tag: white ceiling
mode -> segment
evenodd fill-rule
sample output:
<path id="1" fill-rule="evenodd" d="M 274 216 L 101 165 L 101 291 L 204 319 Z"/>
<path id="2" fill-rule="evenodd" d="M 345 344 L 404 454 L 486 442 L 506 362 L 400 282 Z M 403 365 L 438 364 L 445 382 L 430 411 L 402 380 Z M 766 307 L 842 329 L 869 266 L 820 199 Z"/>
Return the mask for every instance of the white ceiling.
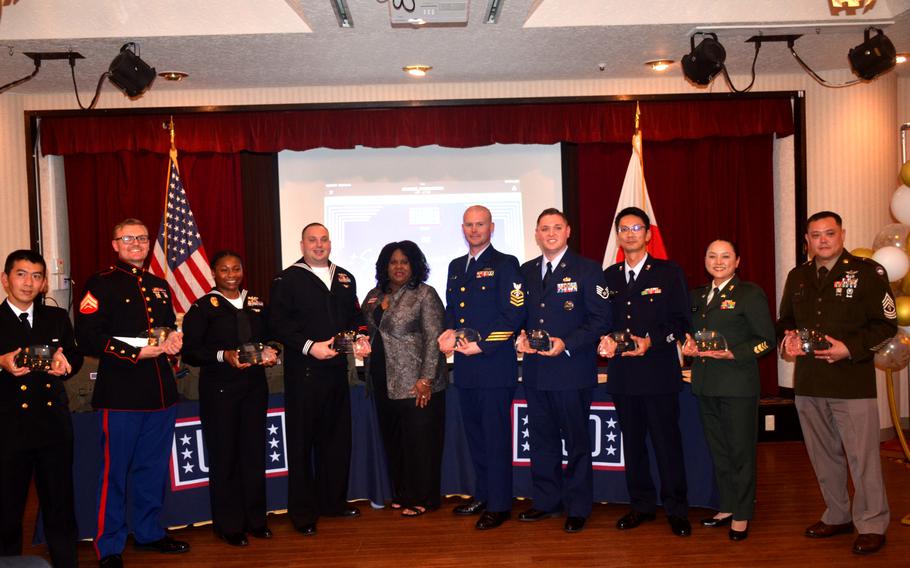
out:
<path id="1" fill-rule="evenodd" d="M 331 0 L 225 0 L 0 0 L 0 85 L 29 74 L 34 67 L 23 51 L 78 51 L 86 57 L 75 66 L 82 95 L 90 91 L 125 41 L 139 42 L 142 59 L 159 70 L 182 70 L 191 76 L 180 84 L 157 80 L 153 89 L 211 89 L 403 83 L 418 80 L 444 83 L 645 77 L 654 74 L 642 64 L 649 59 L 667 58 L 678 61 L 689 49 L 689 37 L 696 28 L 716 30 L 728 53 L 727 64 L 732 74 L 747 74 L 754 48 L 743 41 L 754 34 L 806 33 L 795 45 L 801 56 L 818 71 L 848 68 L 847 50 L 862 42 L 862 28 L 879 21 L 898 51 L 910 51 L 910 0 L 872 0 L 871 6 L 854 13 L 832 9 L 828 0 L 503 0 L 498 24 L 484 24 L 482 16 L 490 0 L 470 0 L 469 23 L 463 27 L 431 28 L 393 28 L 389 21 L 389 2 L 403 0 L 347 0 L 355 27 L 342 30 L 335 19 Z M 23 93 L 59 92 L 73 89 L 67 62 L 49 60 L 33 80 L 8 92 Z M 757 65 L 758 74 L 800 72 L 784 44 L 764 44 Z M 433 65 L 430 77 L 414 80 L 400 71 L 405 64 Z M 677 62 L 667 73 L 682 73 Z"/>

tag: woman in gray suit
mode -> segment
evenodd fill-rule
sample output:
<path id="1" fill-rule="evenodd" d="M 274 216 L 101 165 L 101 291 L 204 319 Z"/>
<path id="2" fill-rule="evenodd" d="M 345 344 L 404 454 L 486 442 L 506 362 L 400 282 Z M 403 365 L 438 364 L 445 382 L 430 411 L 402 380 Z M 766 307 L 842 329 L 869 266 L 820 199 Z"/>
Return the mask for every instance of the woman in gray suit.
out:
<path id="1" fill-rule="evenodd" d="M 440 506 L 440 485 L 445 413 L 445 391 L 448 375 L 445 359 L 438 349 L 436 339 L 443 330 L 444 307 L 436 291 L 425 283 L 430 271 L 425 257 L 417 245 L 411 241 L 391 242 L 383 248 L 376 263 L 377 286 L 367 294 L 363 304 L 365 319 L 370 328 L 372 350 L 368 368 L 370 385 L 375 395 L 376 408 L 393 488 L 393 508 L 400 508 L 403 516 L 416 517 Z"/>
<path id="2" fill-rule="evenodd" d="M 749 521 L 752 517 L 755 492 L 755 469 L 760 381 L 757 358 L 772 351 L 775 344 L 775 331 L 765 293 L 755 284 L 739 280 L 735 273 L 740 261 L 735 244 L 726 240 L 715 240 L 706 248 L 705 267 L 712 280 L 711 284 L 691 291 L 693 329 L 716 331 L 726 339 L 726 349 L 699 351 L 691 335 L 687 335 L 682 354 L 692 357 L 692 391 L 697 397 L 707 440 L 714 461 L 715 477 L 720 496 L 720 513 L 701 522 L 706 527 L 730 526 L 729 538 L 735 542 L 747 538 Z"/>

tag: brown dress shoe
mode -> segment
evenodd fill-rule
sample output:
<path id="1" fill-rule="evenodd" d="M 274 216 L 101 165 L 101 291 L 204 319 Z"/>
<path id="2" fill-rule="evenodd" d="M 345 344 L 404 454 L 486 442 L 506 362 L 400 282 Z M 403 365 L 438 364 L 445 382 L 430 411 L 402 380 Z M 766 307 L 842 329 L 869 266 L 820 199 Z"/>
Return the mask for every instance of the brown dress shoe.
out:
<path id="1" fill-rule="evenodd" d="M 882 534 L 866 533 L 864 534 L 859 534 L 856 539 L 853 546 L 853 552 L 857 554 L 870 554 L 878 551 L 885 545 L 885 535 Z"/>
<path id="2" fill-rule="evenodd" d="M 805 531 L 805 536 L 812 538 L 826 538 L 841 534 L 845 534 L 852 533 L 854 529 L 852 522 L 844 523 L 846 524 L 829 525 L 821 521 L 820 521 L 808 527 Z"/>

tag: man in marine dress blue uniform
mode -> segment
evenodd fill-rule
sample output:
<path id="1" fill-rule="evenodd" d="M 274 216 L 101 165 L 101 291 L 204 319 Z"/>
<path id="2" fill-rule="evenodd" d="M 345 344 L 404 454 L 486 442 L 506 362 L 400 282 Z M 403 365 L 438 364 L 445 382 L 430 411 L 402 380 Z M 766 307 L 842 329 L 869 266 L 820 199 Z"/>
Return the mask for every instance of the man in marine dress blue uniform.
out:
<path id="1" fill-rule="evenodd" d="M 600 337 L 610 329 L 611 311 L 601 266 L 568 250 L 567 243 L 571 230 L 565 215 L 557 209 L 546 209 L 538 216 L 535 237 L 543 255 L 524 264 L 521 269 L 526 286 L 527 322 L 518 341 L 518 349 L 523 352 L 523 380 L 529 415 L 531 470 L 533 485 L 533 507 L 519 514 L 520 521 L 536 521 L 566 512 L 565 532 L 581 532 L 592 509 L 593 491 L 591 444 L 589 426 L 592 392 L 596 384 L 596 348 Z M 537 351 L 530 346 L 527 333 L 533 330 L 547 331 L 551 343 L 549 350 Z M 563 471 L 563 438 L 568 461 Z"/>
<path id="2" fill-rule="evenodd" d="M 674 262 L 651 258 L 646 251 L 650 237 L 650 220 L 645 212 L 635 206 L 621 210 L 614 222 L 626 261 L 609 266 L 604 272 L 613 310 L 613 331 L 629 332 L 634 342 L 634 350 L 616 354 L 617 343 L 608 336 L 601 341 L 598 351 L 609 358 L 607 389 L 613 397 L 622 433 L 627 485 L 632 510 L 617 521 L 618 529 L 631 529 L 655 518 L 657 494 L 651 475 L 646 438 L 650 438 L 655 454 L 660 480 L 660 497 L 673 533 L 679 536 L 689 536 L 687 489 L 679 423 L 679 393 L 682 387 L 680 362 L 677 342 L 683 340 L 690 325 L 688 292 L 683 272 Z"/>
<path id="3" fill-rule="evenodd" d="M 150 247 L 148 229 L 138 219 L 125 219 L 113 229 L 112 248 L 119 256 L 115 265 L 89 278 L 76 317 L 76 337 L 86 355 L 100 358 L 92 401 L 99 423 L 102 460 L 98 492 L 97 532 L 94 545 L 102 567 L 122 566 L 121 554 L 130 529 L 135 537 L 135 549 L 179 554 L 190 550 L 187 543 L 171 539 L 158 521 L 169 477 L 167 471 L 176 415 L 177 390 L 174 374 L 168 356 L 177 354 L 182 347 L 182 334 L 172 330 L 159 345 L 149 345 L 147 339 L 153 328 L 177 328 L 168 283 L 142 269 Z M 129 526 L 126 518 L 127 485 L 131 496 Z"/>
<path id="4" fill-rule="evenodd" d="M 525 318 L 524 289 L 517 259 L 494 249 L 490 243 L 494 227 L 491 213 L 486 207 L 475 205 L 468 208 L 463 215 L 462 231 L 469 246 L 469 254 L 457 258 L 449 264 L 446 292 L 446 329 L 438 339 L 440 349 L 447 355 L 455 351 L 454 384 L 458 390 L 463 421 L 475 474 L 474 501 L 454 508 L 453 512 L 458 515 L 482 514 L 475 526 L 480 530 L 496 528 L 510 517 L 512 502 L 511 432 L 510 411 L 518 373 L 514 339 Z M 456 341 L 455 330 L 460 328 L 473 329 L 480 333 L 480 341 Z"/>

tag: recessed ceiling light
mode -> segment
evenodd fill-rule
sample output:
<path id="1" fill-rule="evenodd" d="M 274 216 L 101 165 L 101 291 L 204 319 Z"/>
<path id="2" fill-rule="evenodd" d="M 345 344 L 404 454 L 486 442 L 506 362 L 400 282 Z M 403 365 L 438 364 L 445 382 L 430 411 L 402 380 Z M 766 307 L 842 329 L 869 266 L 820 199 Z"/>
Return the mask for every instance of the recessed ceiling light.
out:
<path id="1" fill-rule="evenodd" d="M 180 81 L 188 77 L 188 73 L 180 71 L 164 71 L 159 73 L 158 72 L 158 76 L 166 80 L 175 82 Z"/>
<path id="2" fill-rule="evenodd" d="M 673 60 L 663 59 L 648 61 L 644 64 L 650 68 L 655 71 L 663 71 L 669 68 L 674 62 Z"/>
<path id="3" fill-rule="evenodd" d="M 432 67 L 427 65 L 409 65 L 402 68 L 403 71 L 414 77 L 424 77 L 427 75 L 428 71 L 432 69 Z"/>
<path id="4" fill-rule="evenodd" d="M 897 53 L 895 59 L 896 63 L 900 64 L 905 62 L 909 60 L 910 58 L 910 53 Z"/>

